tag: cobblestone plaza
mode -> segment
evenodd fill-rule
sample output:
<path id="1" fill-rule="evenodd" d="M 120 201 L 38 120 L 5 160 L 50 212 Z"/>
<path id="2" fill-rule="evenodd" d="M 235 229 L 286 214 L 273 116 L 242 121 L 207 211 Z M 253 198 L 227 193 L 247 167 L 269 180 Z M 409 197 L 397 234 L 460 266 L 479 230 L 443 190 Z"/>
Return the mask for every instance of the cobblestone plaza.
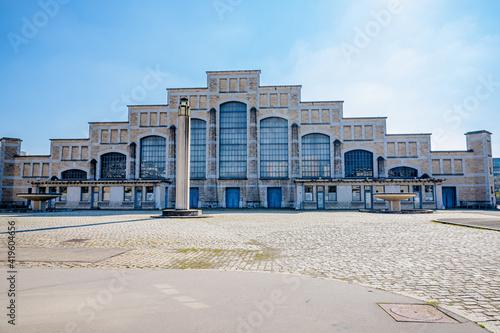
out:
<path id="1" fill-rule="evenodd" d="M 38 214 L 0 215 L 1 232 L 7 230 L 7 221 L 15 221 L 17 230 L 16 239 L 20 266 L 41 267 L 64 267 L 188 269 L 205 269 L 229 271 L 250 271 L 280 273 L 293 273 L 320 278 L 342 280 L 349 283 L 366 285 L 433 303 L 486 326 L 490 330 L 500 330 L 500 263 L 498 256 L 500 245 L 500 232 L 434 223 L 433 220 L 449 218 L 468 218 L 487 219 L 498 213 L 475 211 L 439 211 L 431 215 L 387 215 L 352 212 L 271 210 L 215 210 L 207 212 L 212 216 L 204 219 L 152 219 L 157 211 L 126 212 L 84 211 Z M 59 260 L 56 253 L 77 249 L 89 251 L 99 249 L 104 252 L 113 249 L 122 254 L 94 260 L 67 259 Z M 43 256 L 42 249 L 53 249 L 54 256 Z M 6 234 L 1 237 L 0 247 L 6 247 Z M 0 261 L 0 265 L 5 266 L 6 261 Z"/>

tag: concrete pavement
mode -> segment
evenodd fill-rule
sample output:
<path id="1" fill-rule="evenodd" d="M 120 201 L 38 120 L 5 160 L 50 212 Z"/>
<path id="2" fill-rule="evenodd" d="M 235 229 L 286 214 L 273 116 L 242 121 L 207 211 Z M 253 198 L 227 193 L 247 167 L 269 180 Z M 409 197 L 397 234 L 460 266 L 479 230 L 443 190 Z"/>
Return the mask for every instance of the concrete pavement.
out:
<path id="1" fill-rule="evenodd" d="M 452 314 L 427 317 L 433 321 L 442 317 L 456 323 L 439 323 L 399 322 L 392 318 L 378 303 L 424 304 L 414 299 L 371 288 L 352 285 L 339 281 L 318 279 L 286 274 L 184 270 L 107 270 L 103 269 L 26 268 L 17 270 L 16 277 L 18 281 L 16 296 L 16 326 L 8 325 L 6 315 L 1 316 L 0 332 L 191 332 L 234 332 L 238 333 L 263 332 L 320 332 L 449 333 L 478 333 L 487 331 L 472 322 Z M 6 291 L 5 278 L 2 278 L 0 294 L 5 312 Z M 2 267 L 0 275 L 7 276 L 6 269 Z"/>

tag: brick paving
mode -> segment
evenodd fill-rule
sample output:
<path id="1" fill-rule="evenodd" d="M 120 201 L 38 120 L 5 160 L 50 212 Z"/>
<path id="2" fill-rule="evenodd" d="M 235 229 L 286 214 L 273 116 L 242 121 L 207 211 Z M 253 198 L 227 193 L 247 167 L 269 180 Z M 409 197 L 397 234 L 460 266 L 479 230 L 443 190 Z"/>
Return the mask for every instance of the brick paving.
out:
<path id="1" fill-rule="evenodd" d="M 500 331 L 500 232 L 434 223 L 430 220 L 449 218 L 478 218 L 491 219 L 491 215 L 476 212 L 444 211 L 428 215 L 386 215 L 351 212 L 309 212 L 257 210 L 237 211 L 210 211 L 213 217 L 205 219 L 151 219 L 150 215 L 158 215 L 159 211 L 139 212 L 78 212 L 10 215 L 0 214 L 0 232 L 7 231 L 7 221 L 14 220 L 18 230 L 92 224 L 98 225 L 20 233 L 16 235 L 16 247 L 69 248 L 73 247 L 104 248 L 124 248 L 132 250 L 121 255 L 96 263 L 22 262 L 17 266 L 48 267 L 149 268 L 178 269 L 207 269 L 301 273 L 308 276 L 339 280 L 374 287 L 431 302 L 486 326 L 490 331 Z M 6 247 L 6 234 L 0 236 L 0 247 Z M 71 239 L 89 239 L 83 242 L 63 242 Z"/>

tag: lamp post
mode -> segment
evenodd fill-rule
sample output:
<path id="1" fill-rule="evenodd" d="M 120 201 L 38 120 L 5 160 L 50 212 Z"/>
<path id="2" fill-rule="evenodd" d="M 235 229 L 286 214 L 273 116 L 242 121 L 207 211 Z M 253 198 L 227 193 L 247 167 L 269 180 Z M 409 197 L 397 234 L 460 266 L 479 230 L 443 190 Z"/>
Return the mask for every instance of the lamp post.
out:
<path id="1" fill-rule="evenodd" d="M 189 210 L 190 167 L 190 110 L 188 98 L 181 98 L 178 110 L 178 135 L 177 154 L 176 177 L 176 197 L 175 210 Z"/>

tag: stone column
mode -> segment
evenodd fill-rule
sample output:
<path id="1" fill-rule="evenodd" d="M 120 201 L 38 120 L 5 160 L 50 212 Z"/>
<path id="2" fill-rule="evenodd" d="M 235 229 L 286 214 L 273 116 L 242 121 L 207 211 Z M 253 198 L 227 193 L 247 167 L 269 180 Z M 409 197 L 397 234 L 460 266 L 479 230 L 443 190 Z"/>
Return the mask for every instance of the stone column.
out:
<path id="1" fill-rule="evenodd" d="M 250 108 L 250 122 L 249 126 L 248 149 L 248 176 L 247 207 L 260 207 L 260 203 L 258 183 L 258 169 L 257 138 L 257 111 L 255 107 Z"/>
<path id="2" fill-rule="evenodd" d="M 130 162 L 129 167 L 130 165 L 130 179 L 136 179 L 136 143 L 134 142 L 132 142 L 129 147 Z"/>
<path id="3" fill-rule="evenodd" d="M 334 178 L 342 178 L 342 162 L 341 143 L 338 139 L 334 141 Z"/>
<path id="4" fill-rule="evenodd" d="M 181 98 L 180 102 L 178 122 L 179 130 L 177 149 L 176 187 L 176 199 L 175 210 L 189 210 L 190 173 L 190 126 L 189 103 L 187 98 Z"/>
<path id="5" fill-rule="evenodd" d="M 208 142 L 208 153 L 207 155 L 208 159 L 207 178 L 205 191 L 206 195 L 205 194 L 206 199 L 205 201 L 207 206 L 213 208 L 218 208 L 217 176 L 217 132 L 216 115 L 216 111 L 213 107 L 209 112 L 209 118 L 208 131 L 209 135 Z"/>

